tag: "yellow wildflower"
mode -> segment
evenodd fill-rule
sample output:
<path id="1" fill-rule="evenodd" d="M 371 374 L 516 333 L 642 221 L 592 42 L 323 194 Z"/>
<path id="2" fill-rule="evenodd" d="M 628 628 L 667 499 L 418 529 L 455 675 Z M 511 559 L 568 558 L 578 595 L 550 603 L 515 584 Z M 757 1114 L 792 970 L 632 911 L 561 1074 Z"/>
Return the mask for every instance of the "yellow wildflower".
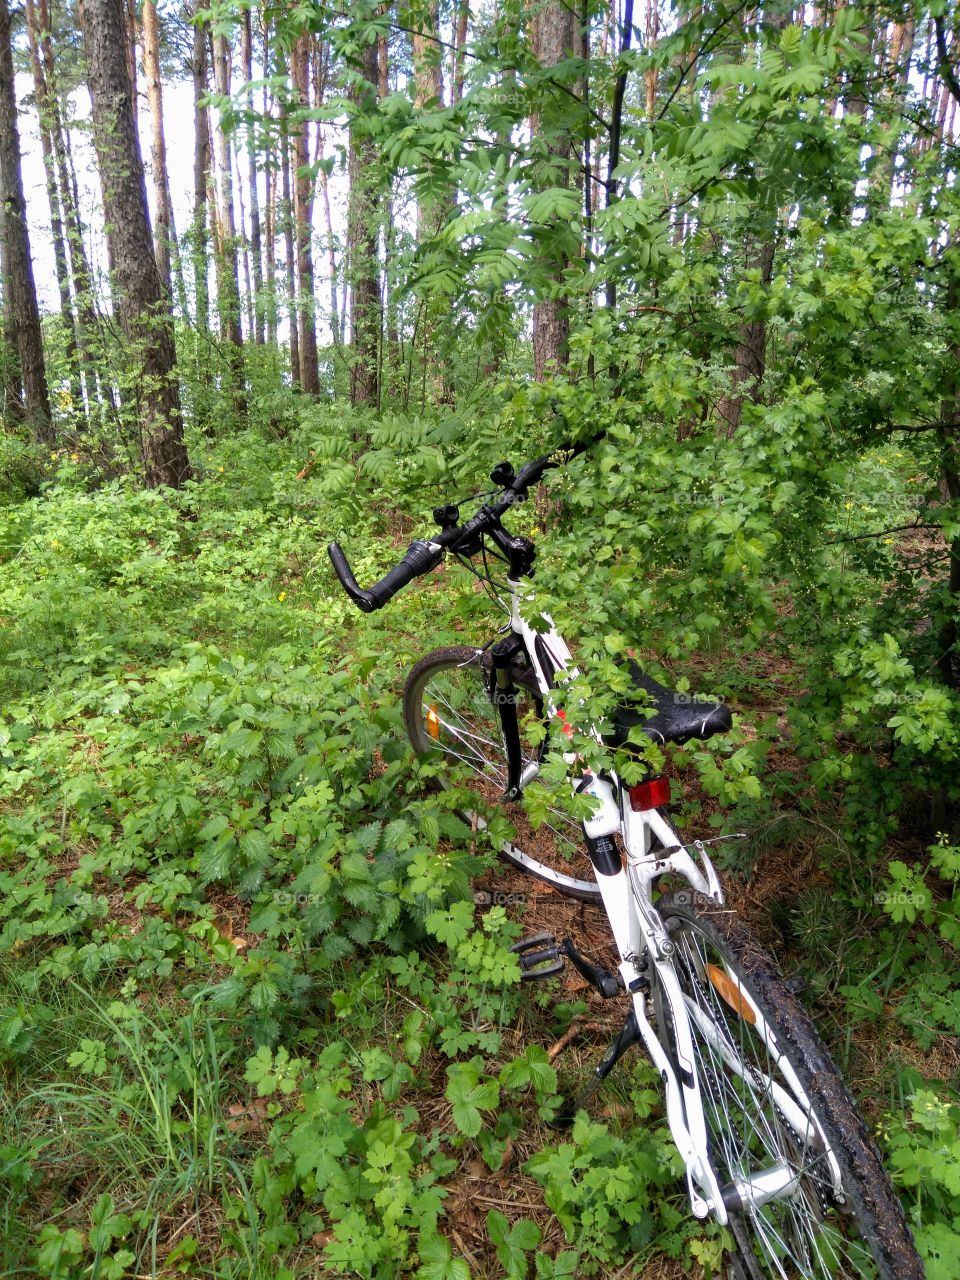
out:
<path id="1" fill-rule="evenodd" d="M 282 603 L 286 599 L 286 595 L 287 595 L 286 591 L 281 591 L 278 596 L 278 601 Z"/>

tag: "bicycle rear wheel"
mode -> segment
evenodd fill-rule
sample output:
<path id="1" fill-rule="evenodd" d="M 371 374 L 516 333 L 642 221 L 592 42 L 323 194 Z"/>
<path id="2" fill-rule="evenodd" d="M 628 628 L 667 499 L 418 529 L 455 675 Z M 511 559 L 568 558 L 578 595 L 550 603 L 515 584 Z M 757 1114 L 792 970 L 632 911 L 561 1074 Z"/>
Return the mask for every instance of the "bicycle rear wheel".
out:
<path id="1" fill-rule="evenodd" d="M 730 1227 L 737 1243 L 737 1259 L 730 1274 L 748 1280 L 920 1280 L 924 1273 L 901 1206 L 857 1108 L 805 1011 L 741 921 L 728 909 L 689 889 L 663 895 L 656 904 L 675 946 L 674 963 L 693 1033 L 694 1061 L 706 1118 L 711 1161 L 722 1188 L 739 1188 L 741 1205 L 730 1214 Z M 760 1204 L 751 1202 L 748 1180 L 763 1172 L 778 1194 Z M 661 990 L 654 1002 L 666 1044 L 674 1040 L 669 1008 Z"/>
<path id="2" fill-rule="evenodd" d="M 456 769 L 466 774 L 472 787 L 492 807 L 502 807 L 517 832 L 514 840 L 501 843 L 500 853 L 512 864 L 548 884 L 561 893 L 587 902 L 601 899 L 586 850 L 581 823 L 555 806 L 547 806 L 547 820 L 534 830 L 521 803 L 503 799 L 509 775 L 498 713 L 490 700 L 488 677 L 483 654 L 472 648 L 454 646 L 433 651 L 417 663 L 407 679 L 403 699 L 404 720 L 414 751 L 445 764 L 450 782 Z M 525 740 L 522 721 L 529 711 L 539 714 L 533 692 L 518 684 L 518 713 L 525 766 L 538 760 L 537 749 Z M 462 816 L 481 827 L 485 824 L 482 815 L 470 809 Z M 534 779 L 526 790 L 539 786 Z M 449 785 L 443 772 L 440 782 Z"/>

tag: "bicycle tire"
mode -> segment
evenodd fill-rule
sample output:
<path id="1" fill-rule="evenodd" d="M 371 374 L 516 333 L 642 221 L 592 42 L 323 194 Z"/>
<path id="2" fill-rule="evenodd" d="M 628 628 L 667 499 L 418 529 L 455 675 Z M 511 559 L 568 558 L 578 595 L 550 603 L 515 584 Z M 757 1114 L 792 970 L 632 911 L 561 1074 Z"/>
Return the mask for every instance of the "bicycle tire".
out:
<path id="1" fill-rule="evenodd" d="M 875 1276 L 877 1280 L 923 1280 L 924 1271 L 902 1208 L 859 1111 L 809 1017 L 745 924 L 729 909 L 690 889 L 663 894 L 656 905 L 675 946 L 674 963 L 688 1009 L 693 1002 L 710 1017 L 716 1030 L 727 1029 L 742 1066 L 751 1041 L 765 1046 L 767 1083 L 758 1097 L 759 1080 L 731 1070 L 691 1017 L 696 1063 L 707 1122 L 710 1157 L 721 1186 L 750 1171 L 739 1160 L 778 1143 L 796 1183 L 795 1196 L 730 1215 L 730 1227 L 737 1244 L 737 1265 L 730 1273 L 752 1280 L 841 1280 Z M 807 1138 L 797 1160 L 798 1134 L 772 1095 L 771 1079 L 783 1085 L 784 1064 L 789 1064 L 806 1096 L 825 1146 L 819 1149 Z M 742 1115 L 759 1102 L 765 1109 L 762 1120 L 766 1133 L 730 1122 L 730 1110 L 740 1104 Z M 779 1055 L 771 1060 L 768 1040 L 749 1023 L 750 1004 L 766 1022 Z M 823 1173 L 828 1150 L 836 1162 L 844 1205 L 839 1205 L 830 1180 Z M 655 992 L 654 1006 L 667 1041 L 673 1038 L 664 995 Z M 797 1255 L 787 1260 L 770 1256 L 777 1238 L 786 1249 L 795 1248 Z M 707 973 L 710 951 L 723 968 L 733 988 L 719 975 Z M 817 1219 L 825 1245 L 805 1235 Z M 738 1154 L 735 1147 L 741 1142 L 754 1150 Z"/>
<path id="2" fill-rule="evenodd" d="M 502 807 L 517 832 L 515 841 L 504 841 L 498 851 L 508 862 L 569 897 L 588 902 L 600 902 L 600 894 L 586 850 L 581 823 L 552 808 L 550 820 L 534 832 L 520 802 L 506 802 L 507 763 L 498 715 L 488 695 L 487 673 L 482 652 L 465 646 L 451 646 L 428 653 L 410 670 L 403 693 L 403 717 L 411 744 L 417 756 L 447 757 L 473 773 L 472 784 L 491 807 Z M 532 693 L 518 685 L 518 716 L 535 705 Z M 465 820 L 483 826 L 485 821 L 477 811 L 467 810 L 461 813 Z M 525 744 L 525 760 L 535 759 L 535 749 Z"/>

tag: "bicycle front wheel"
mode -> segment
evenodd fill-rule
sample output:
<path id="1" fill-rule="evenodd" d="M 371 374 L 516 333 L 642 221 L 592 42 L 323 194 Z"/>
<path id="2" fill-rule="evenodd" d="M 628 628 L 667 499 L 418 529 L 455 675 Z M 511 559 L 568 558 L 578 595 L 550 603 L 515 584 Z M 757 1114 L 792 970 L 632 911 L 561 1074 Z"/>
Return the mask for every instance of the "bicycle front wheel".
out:
<path id="1" fill-rule="evenodd" d="M 601 900 L 585 845 L 581 823 L 554 805 L 546 805 L 546 820 L 534 830 L 521 803 L 504 800 L 509 771 L 498 713 L 490 700 L 485 655 L 468 647 L 454 646 L 433 651 L 416 664 L 406 682 L 403 700 L 404 720 L 414 752 L 434 758 L 445 767 L 439 778 L 444 786 L 454 781 L 454 770 L 465 774 L 471 786 L 490 807 L 501 807 L 516 830 L 515 840 L 502 842 L 500 852 L 511 864 L 543 881 L 561 893 L 587 902 Z M 524 740 L 524 718 L 530 711 L 539 716 L 537 700 L 529 690 L 518 685 L 518 714 L 525 767 L 538 761 L 537 749 Z M 485 824 L 482 815 L 472 809 L 462 813 L 466 820 L 482 828 Z M 526 790 L 538 787 L 533 779 Z"/>
<path id="2" fill-rule="evenodd" d="M 737 1257 L 728 1274 L 744 1280 L 923 1280 L 924 1272 L 901 1207 L 862 1118 L 811 1021 L 770 960 L 732 911 L 689 889 L 665 894 L 656 904 L 675 947 L 674 962 L 693 1037 L 694 1067 L 700 1084 L 712 1166 L 731 1203 L 730 1228 L 737 1244 Z M 659 991 L 654 1002 L 665 1044 L 675 1040 L 665 996 Z"/>

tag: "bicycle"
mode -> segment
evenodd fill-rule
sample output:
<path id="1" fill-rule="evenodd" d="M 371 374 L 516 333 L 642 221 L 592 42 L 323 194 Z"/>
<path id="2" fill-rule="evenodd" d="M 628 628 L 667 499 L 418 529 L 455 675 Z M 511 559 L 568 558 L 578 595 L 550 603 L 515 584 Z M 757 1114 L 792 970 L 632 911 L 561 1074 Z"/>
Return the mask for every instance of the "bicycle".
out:
<path id="1" fill-rule="evenodd" d="M 486 646 L 440 648 L 412 667 L 403 695 L 404 719 L 414 751 L 474 773 L 474 788 L 486 802 L 506 806 L 519 834 L 499 848 L 506 860 L 561 892 L 604 909 L 620 961 L 615 973 L 584 958 L 570 940 L 540 934 L 515 944 L 524 978 L 550 977 L 569 961 L 604 999 L 626 998 L 630 1006 L 622 1028 L 566 1116 L 567 1120 L 632 1045 L 643 1043 L 660 1076 L 671 1135 L 684 1163 L 691 1211 L 699 1219 L 713 1218 L 731 1233 L 728 1280 L 865 1277 L 881 1280 L 921 1280 L 924 1272 L 901 1207 L 865 1124 L 796 993 L 724 901 L 723 888 L 702 842 L 688 848 L 667 815 L 669 779 L 651 773 L 630 787 L 611 770 L 592 774 L 568 752 L 571 787 L 592 797 L 593 814 L 580 821 L 553 807 L 544 832 L 527 825 L 518 801 L 536 785 L 546 747 L 526 740 L 524 726 L 557 717 L 565 734 L 573 729 L 557 699 L 559 680 L 577 675 L 571 653 L 549 619 L 541 632 L 524 618 L 536 552 L 531 540 L 507 532 L 501 520 L 544 474 L 587 448 L 585 444 L 555 451 L 520 468 L 501 462 L 490 475 L 499 493 L 462 524 L 455 503 L 434 510 L 440 533 L 412 543 L 398 564 L 368 590 L 358 585 L 340 545 L 331 542 L 328 553 L 346 594 L 366 613 L 382 607 L 410 581 L 433 570 L 448 552 L 494 588 L 490 557 L 506 564 L 509 622 Z M 719 734 L 731 728 L 730 710 L 721 702 L 692 701 L 632 670 L 652 709 L 619 712 L 610 732 L 588 731 L 611 747 L 626 745 L 636 724 L 661 746 Z M 682 884 L 653 896 L 665 876 Z M 471 563 L 482 555 L 483 573 Z"/>

